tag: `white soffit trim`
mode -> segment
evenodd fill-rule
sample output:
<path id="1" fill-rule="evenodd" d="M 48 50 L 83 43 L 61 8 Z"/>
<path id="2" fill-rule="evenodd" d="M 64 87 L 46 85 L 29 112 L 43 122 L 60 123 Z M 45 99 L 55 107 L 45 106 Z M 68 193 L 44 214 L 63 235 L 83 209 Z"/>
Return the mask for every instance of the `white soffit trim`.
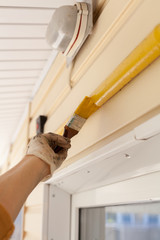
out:
<path id="1" fill-rule="evenodd" d="M 158 134 L 160 131 L 160 114 L 157 115 L 157 116 L 147 121 L 143 124 L 135 128 L 135 135 L 136 139 L 147 139 L 153 137 L 153 136 Z"/>
<path id="2" fill-rule="evenodd" d="M 107 145 L 93 152 L 76 162 L 54 174 L 52 178 L 46 183 L 48 183 L 56 185 L 66 191 L 72 193 L 86 190 L 110 184 L 116 182 L 122 181 L 160 170 L 159 157 L 160 151 L 159 147 L 160 141 L 160 134 L 157 135 L 147 140 L 138 140 L 135 135 L 135 129 L 127 134 L 119 138 Z M 154 122 L 159 119 L 159 115 L 149 120 L 154 123 L 146 130 L 146 135 L 154 135 L 155 132 L 159 134 L 158 129 L 159 125 L 157 125 L 157 130 L 155 130 Z M 143 129 L 147 122 L 139 126 L 139 130 Z M 138 135 L 138 129 L 136 129 L 137 133 Z"/>

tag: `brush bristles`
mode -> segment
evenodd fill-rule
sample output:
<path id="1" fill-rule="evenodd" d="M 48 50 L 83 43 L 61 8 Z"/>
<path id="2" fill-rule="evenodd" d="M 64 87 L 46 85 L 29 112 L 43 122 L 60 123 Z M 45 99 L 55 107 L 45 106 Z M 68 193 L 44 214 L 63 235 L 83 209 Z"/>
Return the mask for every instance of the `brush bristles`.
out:
<path id="1" fill-rule="evenodd" d="M 67 124 L 68 127 L 73 129 L 79 132 L 82 127 L 86 121 L 86 119 L 79 116 L 80 115 L 74 114 L 71 118 Z"/>

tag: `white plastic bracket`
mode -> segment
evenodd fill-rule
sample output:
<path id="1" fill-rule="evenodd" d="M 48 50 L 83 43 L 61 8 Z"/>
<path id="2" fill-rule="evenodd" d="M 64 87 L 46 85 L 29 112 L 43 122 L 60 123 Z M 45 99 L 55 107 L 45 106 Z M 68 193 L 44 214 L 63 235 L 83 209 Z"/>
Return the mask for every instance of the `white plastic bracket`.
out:
<path id="1" fill-rule="evenodd" d="M 66 54 L 67 60 L 67 66 L 72 62 L 78 52 L 85 41 L 89 34 L 91 34 L 92 29 L 93 25 L 93 7 L 92 0 L 88 0 L 86 1 L 77 1 L 77 4 L 76 2 L 78 12 L 77 21 L 75 31 L 72 39 L 69 45 L 64 53 L 65 56 Z"/>

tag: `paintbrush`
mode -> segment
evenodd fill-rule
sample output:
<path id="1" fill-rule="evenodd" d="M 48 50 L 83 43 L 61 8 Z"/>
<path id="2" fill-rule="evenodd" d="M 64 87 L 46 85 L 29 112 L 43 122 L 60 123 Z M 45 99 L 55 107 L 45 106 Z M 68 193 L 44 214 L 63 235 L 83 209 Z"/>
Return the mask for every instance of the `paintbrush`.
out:
<path id="1" fill-rule="evenodd" d="M 117 67 L 100 85 L 93 93 L 90 97 L 85 97 L 84 99 L 78 107 L 69 121 L 65 127 L 63 136 L 71 138 L 77 134 L 83 126 L 87 119 L 96 111 L 107 101 L 113 96 L 128 83 L 148 66 L 157 58 L 160 56 L 160 24 L 158 24 L 148 36 L 129 54 L 127 58 L 124 59 Z M 57 152 L 61 149 L 58 147 L 54 150 Z"/>
<path id="2" fill-rule="evenodd" d="M 66 125 L 65 124 L 63 136 L 68 138 L 70 139 L 76 135 L 80 130 L 81 129 L 88 118 L 89 117 L 98 109 L 99 109 L 99 106 L 98 106 L 93 102 L 91 97 L 85 97 L 84 99 L 78 107 Z M 61 147 L 57 146 L 54 150 L 57 154 L 61 149 Z"/>

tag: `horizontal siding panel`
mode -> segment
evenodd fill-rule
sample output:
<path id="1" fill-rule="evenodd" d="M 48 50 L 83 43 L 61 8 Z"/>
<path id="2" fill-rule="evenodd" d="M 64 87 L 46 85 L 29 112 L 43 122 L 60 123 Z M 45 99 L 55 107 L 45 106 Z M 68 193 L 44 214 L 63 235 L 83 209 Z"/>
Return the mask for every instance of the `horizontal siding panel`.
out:
<path id="1" fill-rule="evenodd" d="M 23 240 L 40 240 L 41 239 L 39 235 L 35 235 L 29 232 L 24 232 Z"/>
<path id="2" fill-rule="evenodd" d="M 37 114 L 32 120 L 30 124 L 29 131 L 29 138 L 31 138 L 36 135 L 36 126 L 35 121 L 38 116 Z M 48 118 L 47 122 L 49 120 Z M 51 128 L 50 131 L 52 131 Z"/>
<path id="3" fill-rule="evenodd" d="M 160 3 L 158 0 L 154 1 L 154 5 L 151 1 L 147 0 L 141 4 L 130 18 L 119 31 L 112 41 L 96 59 L 92 65 L 86 71 L 82 78 L 72 90 L 70 95 L 66 99 L 66 100 L 47 122 L 45 126 L 46 131 L 51 129 L 56 130 L 63 125 L 64 121 L 72 114 L 82 100 L 87 95 L 89 96 L 95 89 L 117 66 L 122 60 L 126 58 L 135 47 L 144 39 L 160 20 L 159 10 Z M 105 106 L 87 120 L 90 124 L 86 123 L 78 135 L 72 140 L 72 147 L 70 151 L 70 158 L 103 138 L 108 136 L 126 125 L 159 106 L 160 102 L 160 82 L 158 77 L 160 73 L 159 63 L 160 65 L 160 59 L 158 59 L 135 79 L 104 105 Z M 148 20 L 148 12 L 150 12 L 152 18 Z M 142 100 L 142 92 L 143 94 L 143 103 Z M 96 131 L 92 130 L 96 127 Z M 82 139 L 81 145 L 79 144 L 81 140 Z M 102 127 L 102 120 L 104 124 Z"/>
<path id="4" fill-rule="evenodd" d="M 35 136 L 35 125 L 36 119 L 38 116 L 39 115 L 47 115 L 49 118 L 55 110 L 58 108 L 67 96 L 71 90 L 69 83 L 70 70 L 67 67 L 60 75 L 58 81 L 57 80 L 51 89 L 50 87 L 50 91 L 47 92 L 45 97 L 43 99 L 43 105 L 40 101 L 36 103 L 40 106 L 37 108 L 36 115 L 34 112 L 34 117 L 32 114 L 32 120 L 30 124 L 30 132 L 29 136 L 32 137 L 34 134 Z M 52 130 L 51 128 L 50 130 Z"/>
<path id="5" fill-rule="evenodd" d="M 47 43 L 45 39 L 0 39 L 0 51 L 7 50 L 7 51 L 12 50 L 43 50 L 51 50 L 50 46 Z"/>
<path id="6" fill-rule="evenodd" d="M 46 115 L 51 115 L 52 112 L 59 106 L 66 96 L 70 91 L 71 90 L 69 84 L 69 70 L 67 69 L 64 70 L 66 71 L 63 71 L 58 80 L 58 81 L 55 82 L 52 88 L 51 87 L 47 93 L 46 91 L 46 95 L 44 99 L 43 100 L 43 105 L 42 105 L 40 100 L 39 103 L 38 103 L 40 107 L 39 107 L 37 112 L 36 115 L 42 114 L 42 113 Z"/>
<path id="7" fill-rule="evenodd" d="M 110 136 L 121 129 L 122 129 L 135 121 L 149 114 L 157 109 L 157 112 L 160 112 L 160 83 L 158 79 L 160 72 L 159 68 L 160 60 L 159 60 L 138 76 L 134 81 L 129 84 L 113 98 L 109 101 L 100 109 L 92 116 L 88 119 L 86 123 L 79 133 L 72 141 L 72 147 L 69 152 L 68 161 L 62 166 L 65 167 L 73 162 L 72 158 L 78 154 L 85 150 L 91 146 L 96 147 L 97 142 L 107 139 Z M 143 97 L 141 96 L 143 91 Z M 96 130 L 92 130 L 96 127 Z"/>
<path id="8" fill-rule="evenodd" d="M 31 109 L 31 116 L 33 117 L 35 114 L 40 105 L 44 100 L 44 99 L 57 80 L 64 70 L 66 66 L 66 64 L 64 56 L 61 54 L 59 54 L 54 62 L 50 68 L 45 78 L 45 79 L 39 89 L 37 93 L 32 102 Z M 40 100 L 41 98 L 41 102 Z"/>
<path id="9" fill-rule="evenodd" d="M 24 145 L 23 143 L 19 149 L 18 148 L 14 148 L 16 149 L 11 153 L 11 159 L 10 157 L 11 161 L 9 167 L 11 168 L 21 161 L 24 156 L 24 152 L 26 148 L 25 143 L 27 141 L 24 141 Z"/>
<path id="10" fill-rule="evenodd" d="M 43 107 L 43 106 L 39 109 L 38 110 L 36 113 L 36 114 L 32 120 L 30 124 L 29 135 L 30 138 L 34 136 L 36 133 L 36 124 L 35 126 L 36 119 L 39 115 L 43 115 L 52 116 L 52 114 L 61 104 L 67 96 L 71 90 L 69 86 L 67 86 L 62 93 L 56 100 L 52 106 L 50 103 L 51 96 L 50 94 L 50 98 L 48 98 L 45 102 L 46 106 Z M 45 128 L 44 132 L 49 131 L 47 132 L 55 130 L 54 127 L 54 123 L 53 121 L 53 126 L 51 126 L 49 130 Z M 49 120 L 50 116 L 49 118 L 48 116 L 48 122 Z M 48 103 L 48 107 L 47 105 Z"/>
<path id="11" fill-rule="evenodd" d="M 38 9 L 27 8 L 29 9 L 22 8 L 24 9 L 18 8 L 6 8 L 1 7 L 0 10 L 0 23 L 11 24 L 32 24 L 30 25 L 37 24 L 43 24 L 48 25 L 49 22 L 54 12 L 54 10 L 50 9 L 44 9 L 46 10 Z"/>
<path id="12" fill-rule="evenodd" d="M 10 69 L 14 70 L 18 69 L 17 70 L 23 69 L 22 70 L 28 69 L 32 70 L 37 69 L 43 69 L 44 65 L 45 67 L 46 61 L 8 61 L 6 62 L 1 62 L 0 65 L 0 71 L 3 70 L 9 70 L 7 69 L 11 70 Z"/>
<path id="13" fill-rule="evenodd" d="M 31 206 L 39 205 L 43 204 L 43 195 L 44 183 L 40 183 L 32 192 L 29 196 L 26 201 L 26 207 L 33 207 Z"/>
<path id="14" fill-rule="evenodd" d="M 94 26 L 92 34 L 85 43 L 78 55 L 75 62 L 72 73 L 72 77 L 71 81 L 73 86 L 81 79 L 87 70 L 96 59 L 103 50 L 110 42 L 117 33 L 119 30 L 120 26 L 124 24 L 125 21 L 122 21 L 122 20 L 126 14 L 126 18 L 127 18 L 131 15 L 129 14 L 128 13 L 128 5 L 135 5 L 130 3 L 135 1 L 127 0 L 123 0 L 119 1 L 115 0 L 109 1 L 105 8 L 104 8 L 95 25 Z M 135 9 L 135 6 L 130 7 L 131 14 Z M 124 13 L 124 8 L 125 10 L 125 14 Z M 140 2 L 136 4 L 140 4 Z"/>
<path id="15" fill-rule="evenodd" d="M 20 151 L 16 153 L 16 156 L 15 154 L 13 158 L 11 155 L 12 160 L 10 165 L 9 166 L 10 169 L 20 162 L 24 156 L 24 148 L 23 145 Z"/>
<path id="16" fill-rule="evenodd" d="M 25 25 L 19 24 L 21 25 L 17 25 L 11 24 L 13 25 L 0 25 L 0 38 L 45 38 L 46 30 L 47 30 L 47 26 L 43 25 L 36 25 L 38 26 L 32 25 Z"/>
<path id="17" fill-rule="evenodd" d="M 27 61 L 32 60 L 30 61 L 35 60 L 47 60 L 51 53 L 51 51 L 49 50 L 37 51 L 31 50 L 33 51 L 26 50 L 28 51 L 0 51 L 0 60 L 1 62 L 6 61 L 14 61 L 29 60 Z"/>
<path id="18" fill-rule="evenodd" d="M 12 167 L 12 163 L 14 159 L 14 163 L 13 164 L 17 163 L 19 161 L 23 158 L 26 151 L 27 135 L 28 128 L 27 123 L 27 118 L 22 126 L 20 131 L 15 142 L 14 143 L 12 147 L 11 156 L 10 161 L 11 159 L 11 165 Z"/>
<path id="19" fill-rule="evenodd" d="M 24 230 L 26 232 L 28 232 L 34 235 L 40 239 L 41 239 L 42 223 L 42 206 L 38 205 L 38 206 L 27 208 L 26 209 L 25 213 Z"/>

